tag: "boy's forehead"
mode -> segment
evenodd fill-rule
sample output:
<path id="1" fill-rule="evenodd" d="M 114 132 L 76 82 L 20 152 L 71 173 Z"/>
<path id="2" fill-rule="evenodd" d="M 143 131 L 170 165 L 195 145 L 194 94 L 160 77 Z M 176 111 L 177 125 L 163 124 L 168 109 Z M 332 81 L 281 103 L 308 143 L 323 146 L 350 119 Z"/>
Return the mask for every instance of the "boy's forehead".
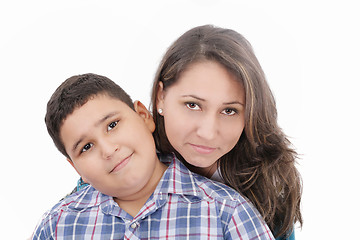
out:
<path id="1" fill-rule="evenodd" d="M 74 111 L 65 118 L 62 125 L 60 129 L 60 136 L 64 142 L 65 146 L 69 147 L 69 143 L 74 141 L 78 141 L 86 136 L 103 123 L 115 116 L 121 117 L 121 115 L 128 116 L 130 112 L 134 112 L 128 105 L 119 99 L 105 95 L 96 95 L 96 96 L 89 98 L 87 102 L 81 106 L 74 109 Z"/>
<path id="2" fill-rule="evenodd" d="M 129 111 L 133 111 L 128 105 L 119 99 L 102 94 L 100 95 L 96 95 L 90 98 L 82 105 L 75 108 L 72 113 L 67 116 L 64 120 L 61 129 L 65 125 L 70 126 L 74 126 L 79 127 L 89 125 L 91 122 L 93 126 L 97 126 L 103 121 L 114 115 L 119 114 L 128 114 Z M 62 129 L 59 130 L 62 131 Z"/>
<path id="3" fill-rule="evenodd" d="M 74 109 L 73 113 L 68 116 L 70 116 L 75 114 L 79 114 L 88 112 L 89 114 L 87 117 L 91 119 L 95 119 L 103 116 L 115 111 L 119 113 L 123 112 L 132 111 L 132 109 L 125 103 L 121 100 L 117 98 L 109 96 L 105 94 L 100 94 L 102 95 L 96 95 L 89 98 L 87 102 L 86 102 L 81 106 L 78 107 Z"/>

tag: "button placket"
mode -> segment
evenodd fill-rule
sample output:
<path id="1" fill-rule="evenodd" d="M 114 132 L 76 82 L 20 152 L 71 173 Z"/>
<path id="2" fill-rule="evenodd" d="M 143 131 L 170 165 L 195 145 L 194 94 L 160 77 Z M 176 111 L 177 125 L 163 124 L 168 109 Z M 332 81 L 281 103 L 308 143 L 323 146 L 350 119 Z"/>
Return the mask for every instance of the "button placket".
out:
<path id="1" fill-rule="evenodd" d="M 139 226 L 138 222 L 135 222 L 133 223 L 129 226 L 133 229 L 137 228 Z"/>

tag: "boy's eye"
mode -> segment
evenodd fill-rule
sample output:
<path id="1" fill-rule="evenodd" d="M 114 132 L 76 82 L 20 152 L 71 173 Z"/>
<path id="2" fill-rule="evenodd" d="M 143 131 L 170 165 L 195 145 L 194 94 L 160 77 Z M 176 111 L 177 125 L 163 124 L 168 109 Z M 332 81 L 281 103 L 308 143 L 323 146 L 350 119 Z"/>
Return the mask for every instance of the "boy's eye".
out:
<path id="1" fill-rule="evenodd" d="M 188 102 L 187 104 L 186 102 L 186 106 L 190 109 L 195 110 L 200 110 L 200 106 L 197 104 L 192 102 Z"/>
<path id="2" fill-rule="evenodd" d="M 86 144 L 81 150 L 81 153 L 83 153 L 89 150 L 93 145 L 92 143 L 90 143 Z"/>
<path id="3" fill-rule="evenodd" d="M 118 122 L 119 121 L 114 121 L 116 122 L 112 122 L 108 125 L 107 130 L 108 131 L 109 131 L 116 127 L 116 126 Z"/>
<path id="4" fill-rule="evenodd" d="M 221 112 L 226 115 L 231 116 L 237 113 L 237 110 L 233 109 L 226 109 Z"/>

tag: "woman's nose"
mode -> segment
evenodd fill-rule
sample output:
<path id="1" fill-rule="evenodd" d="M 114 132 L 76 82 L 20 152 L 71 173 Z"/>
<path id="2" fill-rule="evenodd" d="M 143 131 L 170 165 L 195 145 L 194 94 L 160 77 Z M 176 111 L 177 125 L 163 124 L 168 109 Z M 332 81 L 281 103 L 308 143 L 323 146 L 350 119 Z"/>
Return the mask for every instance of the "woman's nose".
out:
<path id="1" fill-rule="evenodd" d="M 198 122 L 197 134 L 198 136 L 207 140 L 211 140 L 215 138 L 218 132 L 218 124 L 216 116 L 204 115 L 202 119 Z"/>

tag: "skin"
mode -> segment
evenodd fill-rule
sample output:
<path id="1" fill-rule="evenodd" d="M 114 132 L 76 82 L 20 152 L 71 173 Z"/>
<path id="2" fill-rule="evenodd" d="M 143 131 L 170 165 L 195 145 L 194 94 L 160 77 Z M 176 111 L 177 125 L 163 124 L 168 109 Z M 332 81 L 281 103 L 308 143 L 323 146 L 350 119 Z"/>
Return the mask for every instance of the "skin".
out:
<path id="1" fill-rule="evenodd" d="M 190 165 L 188 166 L 191 170 L 207 177 L 211 177 L 216 170 L 216 166 L 217 160 L 232 149 L 238 141 L 244 128 L 245 119 L 244 115 L 245 109 L 245 93 L 243 85 L 221 65 L 214 61 L 202 61 L 191 64 L 180 76 L 178 80 L 164 91 L 162 82 L 158 83 L 160 88 L 157 97 L 157 108 L 164 110 L 161 114 L 164 118 L 166 134 L 171 144 L 178 152 Z"/>
<path id="2" fill-rule="evenodd" d="M 156 155 L 155 144 L 152 136 L 155 126 L 151 115 L 141 103 L 137 101 L 134 104 L 136 112 L 134 111 L 120 100 L 103 95 L 97 95 L 82 106 L 76 109 L 65 119 L 60 131 L 61 138 L 64 142 L 65 148 L 70 157 L 69 162 L 86 182 L 90 183 L 93 187 L 103 193 L 114 197 L 115 202 L 132 216 L 135 216 L 155 189 L 160 179 L 166 168 L 159 160 Z M 141 144 L 138 143 L 141 138 Z"/>

